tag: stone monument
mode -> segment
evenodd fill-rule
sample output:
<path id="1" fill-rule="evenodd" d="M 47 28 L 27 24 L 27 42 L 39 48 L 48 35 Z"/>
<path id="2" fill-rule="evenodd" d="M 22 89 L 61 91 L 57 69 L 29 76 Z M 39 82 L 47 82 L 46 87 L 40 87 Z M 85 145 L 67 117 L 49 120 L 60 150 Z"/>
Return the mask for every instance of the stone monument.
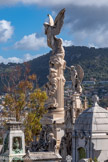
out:
<path id="1" fill-rule="evenodd" d="M 22 122 L 21 124 L 21 122 L 11 121 L 12 122 L 8 122 L 7 125 L 8 129 L 4 138 L 3 147 L 1 151 L 0 158 L 0 159 L 11 162 L 17 160 L 15 161 L 22 160 L 22 158 L 25 154 L 25 142 L 24 133 L 21 129 Z"/>
<path id="2" fill-rule="evenodd" d="M 70 69 L 72 84 L 73 93 L 71 97 L 71 103 L 72 119 L 72 123 L 74 126 L 75 120 L 83 110 L 82 103 L 80 97 L 80 96 L 82 92 L 82 88 L 81 84 L 84 76 L 84 72 L 81 66 L 79 65 L 78 64 L 75 68 L 75 66 L 71 66 Z"/>
<path id="3" fill-rule="evenodd" d="M 87 159 L 91 158 L 93 161 L 97 161 L 102 162 L 108 161 L 108 139 L 108 111 L 98 105 L 99 98 L 95 95 L 93 96 L 93 101 L 94 103 L 92 107 L 87 109 L 82 112 L 76 120 L 75 122 L 74 129 L 72 136 L 72 158 L 74 162 L 75 162 L 79 161 L 83 159 Z"/>
<path id="4" fill-rule="evenodd" d="M 61 158 L 62 159 L 60 155 L 58 153 L 50 152 L 28 152 L 23 158 L 23 162 L 61 162 Z"/>
<path id="5" fill-rule="evenodd" d="M 50 127 L 52 130 L 53 131 L 49 133 L 53 133 L 57 141 L 57 146 L 58 148 L 61 140 L 61 138 L 64 134 L 64 83 L 65 85 L 64 71 L 66 63 L 64 59 L 65 54 L 64 49 L 62 45 L 62 39 L 56 37 L 60 32 L 63 24 L 64 18 L 65 9 L 62 9 L 56 17 L 54 21 L 50 14 L 49 17 L 49 23 L 44 23 L 45 29 L 45 33 L 47 36 L 47 42 L 48 46 L 52 49 L 52 54 L 50 58 L 49 64 L 50 70 L 49 68 L 48 82 L 45 86 L 46 88 L 48 97 L 47 108 L 48 111 L 46 115 L 45 114 L 41 122 L 44 128 L 45 125 L 46 126 Z"/>
<path id="6" fill-rule="evenodd" d="M 67 157 L 68 156 L 72 156 L 72 133 L 74 125 L 76 119 L 83 110 L 82 103 L 80 97 L 80 96 L 82 92 L 82 90 L 81 83 L 84 76 L 84 72 L 81 66 L 79 65 L 78 64 L 75 68 L 75 66 L 67 67 L 70 71 L 72 83 L 72 89 L 73 93 L 68 97 L 65 107 L 65 134 L 62 138 L 60 148 L 60 155 L 63 157 L 62 162 L 65 162 Z"/>

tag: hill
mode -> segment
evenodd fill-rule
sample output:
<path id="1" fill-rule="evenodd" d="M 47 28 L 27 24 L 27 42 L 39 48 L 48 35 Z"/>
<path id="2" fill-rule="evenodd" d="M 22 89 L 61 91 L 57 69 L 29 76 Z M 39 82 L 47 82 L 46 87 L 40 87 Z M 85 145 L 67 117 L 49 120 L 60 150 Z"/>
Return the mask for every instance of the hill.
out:
<path id="1" fill-rule="evenodd" d="M 101 48 L 97 49 L 92 47 L 93 48 L 90 48 L 82 46 L 83 47 L 77 46 L 72 46 L 70 47 L 65 47 L 65 59 L 67 63 L 67 67 L 68 66 L 79 64 L 83 67 L 85 73 L 84 80 L 96 79 L 97 81 L 102 80 L 108 80 L 108 48 Z M 49 72 L 49 61 L 51 53 L 52 52 L 50 52 L 45 55 L 43 55 L 39 57 L 28 62 L 30 64 L 31 72 L 32 73 L 36 73 L 38 80 L 38 82 L 40 86 L 44 85 L 47 81 L 47 76 Z M 0 64 L 0 73 L 2 72 L 6 72 L 11 71 L 11 69 L 17 64 L 10 63 L 6 65 L 2 64 Z M 70 80 L 69 70 L 65 70 L 65 76 L 66 80 Z M 23 64 L 18 64 L 21 66 L 23 66 Z M 0 84 L 0 86 L 2 86 L 2 84 Z M 1 87 L 0 88 L 1 90 Z"/>
<path id="2" fill-rule="evenodd" d="M 84 80 L 96 79 L 97 81 L 102 80 L 108 80 L 108 48 L 101 48 L 97 49 L 92 47 L 93 48 L 90 48 L 82 46 L 83 47 L 76 46 L 73 46 L 69 47 L 65 47 L 65 59 L 67 63 L 67 66 L 76 65 L 76 64 L 80 64 L 84 70 L 85 73 Z M 39 57 L 31 61 L 29 61 L 31 68 L 31 73 L 36 73 L 38 77 L 39 83 L 41 86 L 45 83 L 47 82 L 47 76 L 49 72 L 49 60 L 51 53 L 51 52 L 47 54 Z M 70 77 L 69 70 L 66 69 L 65 72 L 65 76 L 66 80 L 70 80 Z"/>

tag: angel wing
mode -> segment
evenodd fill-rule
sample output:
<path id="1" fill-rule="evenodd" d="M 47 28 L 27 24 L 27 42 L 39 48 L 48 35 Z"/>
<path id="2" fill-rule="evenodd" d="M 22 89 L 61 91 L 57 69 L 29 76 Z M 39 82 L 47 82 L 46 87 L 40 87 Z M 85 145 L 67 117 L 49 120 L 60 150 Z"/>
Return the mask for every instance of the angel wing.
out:
<path id="1" fill-rule="evenodd" d="M 84 77 L 84 72 L 81 66 L 79 65 L 77 65 L 76 68 L 78 77 L 80 81 L 81 83 Z"/>
<path id="2" fill-rule="evenodd" d="M 54 26 L 54 21 L 51 15 L 48 15 L 49 19 L 49 24 L 50 26 Z"/>
<path id="3" fill-rule="evenodd" d="M 53 29 L 53 33 L 54 35 L 58 35 L 59 34 L 61 29 L 63 25 L 64 19 L 65 8 L 61 10 L 56 17 L 54 23 Z"/>

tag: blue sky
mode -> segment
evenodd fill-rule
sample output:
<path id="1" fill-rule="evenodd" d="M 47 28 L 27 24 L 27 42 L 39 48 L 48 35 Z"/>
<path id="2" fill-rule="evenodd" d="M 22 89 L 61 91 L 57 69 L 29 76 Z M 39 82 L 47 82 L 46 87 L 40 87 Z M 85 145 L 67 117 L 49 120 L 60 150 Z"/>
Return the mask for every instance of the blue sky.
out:
<path id="1" fill-rule="evenodd" d="M 76 0 L 58 0 L 60 1 L 54 0 L 51 1 L 49 0 L 0 0 L 0 63 L 2 62 L 6 63 L 11 62 L 21 62 L 25 61 L 30 60 L 38 56 L 46 53 L 50 51 L 50 48 L 47 47 L 46 38 L 44 31 L 43 22 L 48 21 L 47 14 L 51 14 L 54 18 L 62 8 L 66 7 L 66 12 L 64 24 L 60 36 L 63 40 L 63 45 L 67 46 L 74 45 L 81 45 L 92 47 L 90 46 L 101 47 L 108 47 L 108 4 L 107 0 L 99 0 L 98 2 L 93 0 L 88 0 L 90 1 L 83 0 L 83 4 L 81 0 L 74 1 Z"/>
<path id="2" fill-rule="evenodd" d="M 4 20 L 11 23 L 10 26 L 14 29 L 11 29 L 12 31 L 11 37 L 4 42 L 5 41 L 1 41 L 0 44 L 0 55 L 4 57 L 4 58 L 15 57 L 19 58 L 24 59 L 25 55 L 30 55 L 34 56 L 48 52 L 49 50 L 46 44 L 46 47 L 42 47 L 38 49 L 36 48 L 35 50 L 33 47 L 29 48 L 25 47 L 18 47 L 22 45 L 20 45 L 17 47 L 15 47 L 15 43 L 23 39 L 24 36 L 28 36 L 33 35 L 39 37 L 36 39 L 43 37 L 45 37 L 44 34 L 43 22 L 45 21 L 47 13 L 51 11 L 46 8 L 43 9 L 35 6 L 31 6 L 17 5 L 19 6 L 7 7 L 2 7 L 0 10 L 0 17 L 1 21 Z"/>

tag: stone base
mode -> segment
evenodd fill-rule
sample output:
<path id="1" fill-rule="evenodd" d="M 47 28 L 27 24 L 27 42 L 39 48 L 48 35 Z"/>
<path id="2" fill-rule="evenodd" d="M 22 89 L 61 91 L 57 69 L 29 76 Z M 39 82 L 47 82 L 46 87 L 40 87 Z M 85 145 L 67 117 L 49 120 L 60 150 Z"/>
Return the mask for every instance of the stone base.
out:
<path id="1" fill-rule="evenodd" d="M 74 124 L 76 119 L 83 110 L 82 103 L 80 98 L 80 94 L 79 94 L 75 92 L 71 97 L 72 101 L 71 109 L 72 111 L 72 124 Z"/>
<path id="2" fill-rule="evenodd" d="M 59 113 L 55 112 L 57 113 L 53 112 L 52 114 L 50 110 L 50 114 L 49 112 L 45 115 L 44 116 L 41 120 L 41 122 L 42 126 L 49 125 L 52 129 L 52 134 L 53 132 L 55 139 L 56 137 L 57 145 L 57 149 L 59 150 L 61 139 L 64 135 L 64 110 L 62 113 L 58 112 Z"/>
<path id="3" fill-rule="evenodd" d="M 22 161 L 24 159 L 22 157 L 26 154 L 19 155 L 15 154 L 17 155 L 11 155 L 7 156 L 3 155 L 0 156 L 0 162 L 5 162 L 3 161 L 9 162 L 18 161 Z"/>
<path id="4" fill-rule="evenodd" d="M 42 120 L 41 121 L 43 121 L 44 120 L 46 124 L 47 121 L 49 124 L 49 120 L 51 124 L 52 123 L 55 121 L 59 121 L 60 123 L 60 120 L 62 124 L 64 121 L 64 108 L 58 108 L 56 109 L 48 109 L 48 112 L 44 115 Z M 43 126 L 44 123 L 42 122 L 41 122 Z"/>
<path id="5" fill-rule="evenodd" d="M 72 97 L 72 101 L 75 102 L 75 108 L 78 109 L 82 110 L 82 105 L 80 97 L 80 94 L 76 93 L 74 93 Z"/>
<path id="6" fill-rule="evenodd" d="M 60 162 L 62 158 L 60 155 L 54 152 L 30 152 L 27 156 L 26 154 L 23 158 L 24 160 L 24 162 L 34 162 L 32 161 L 39 162 L 45 162 L 49 161 L 50 162 Z"/>

